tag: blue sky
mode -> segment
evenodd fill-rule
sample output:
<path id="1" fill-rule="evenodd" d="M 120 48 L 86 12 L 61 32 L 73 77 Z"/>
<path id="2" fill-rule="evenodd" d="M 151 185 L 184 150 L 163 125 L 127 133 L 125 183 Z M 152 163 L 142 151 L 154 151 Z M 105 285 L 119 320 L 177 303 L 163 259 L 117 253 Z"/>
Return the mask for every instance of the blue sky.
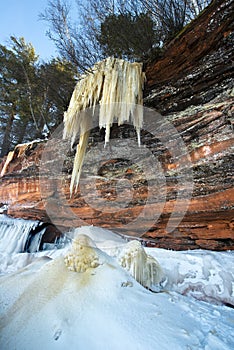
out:
<path id="1" fill-rule="evenodd" d="M 19 37 L 23 36 L 27 42 L 31 42 L 40 58 L 46 61 L 50 59 L 51 57 L 56 56 L 56 49 L 53 43 L 46 35 L 46 31 L 48 30 L 48 26 L 46 22 L 39 20 L 38 16 L 40 12 L 43 12 L 47 5 L 47 0 L 0 0 L 0 43 L 6 46 L 10 35 L 15 35 L 13 36 Z"/>

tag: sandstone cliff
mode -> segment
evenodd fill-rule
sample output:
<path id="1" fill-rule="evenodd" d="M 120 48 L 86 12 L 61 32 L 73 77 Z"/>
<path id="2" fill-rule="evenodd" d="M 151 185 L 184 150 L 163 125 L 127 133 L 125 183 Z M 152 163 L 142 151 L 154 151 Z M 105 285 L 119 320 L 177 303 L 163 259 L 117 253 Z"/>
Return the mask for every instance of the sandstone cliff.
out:
<path id="1" fill-rule="evenodd" d="M 96 184 L 103 198 L 107 198 L 112 207 L 116 193 L 111 174 L 118 178 L 124 174 L 124 178 L 131 183 L 134 189 L 133 197 L 126 208 L 124 205 L 124 192 L 122 197 L 123 207 L 118 211 L 112 210 L 106 211 L 88 204 L 92 202 L 92 192 L 84 197 L 79 193 L 70 200 L 69 195 L 69 185 L 73 156 L 71 152 L 62 167 L 63 180 L 56 176 L 50 181 L 51 172 L 56 156 L 56 145 L 47 145 L 47 156 L 43 168 L 43 176 L 39 179 L 40 160 L 45 146 L 45 142 L 18 147 L 1 165 L 2 173 L 0 191 L 0 202 L 4 205 L 8 205 L 8 214 L 17 217 L 37 219 L 54 224 L 62 230 L 85 223 L 103 226 L 125 234 L 139 236 L 144 231 L 142 238 L 155 246 L 172 249 L 191 249 L 200 248 L 220 250 L 234 249 L 234 225 L 233 152 L 234 144 L 233 125 L 234 103 L 233 68 L 233 46 L 234 42 L 233 23 L 233 1 L 214 1 L 205 11 L 171 42 L 160 59 L 147 65 L 146 70 L 147 81 L 145 91 L 144 104 L 157 110 L 176 128 L 187 148 L 190 159 L 188 163 L 185 156 L 183 167 L 193 175 L 193 192 L 187 211 L 178 227 L 171 232 L 167 228 L 167 224 L 173 212 L 172 222 L 182 215 L 183 199 L 178 199 L 178 193 L 181 189 L 180 174 L 177 168 L 176 159 L 172 157 L 165 144 L 148 132 L 142 132 L 142 141 L 160 162 L 165 180 L 159 184 L 159 191 L 146 209 L 148 213 L 142 214 L 149 192 L 153 191 L 149 181 L 142 181 L 142 174 L 116 150 L 116 158 L 101 167 Z M 132 137 L 133 129 L 128 126 L 114 126 L 111 134 L 117 136 L 123 144 Z M 149 225 L 147 221 L 149 212 L 160 212 L 159 218 Z M 103 135 L 99 130 L 94 130 L 90 147 Z M 65 205 L 61 202 L 61 194 L 57 193 L 57 181 L 62 189 L 62 198 L 66 198 Z M 141 219 L 135 227 L 127 224 L 140 215 Z M 164 203 L 161 193 L 166 193 L 166 202 Z M 63 148 L 62 141 L 58 148 Z M 149 228 L 144 232 L 145 227 Z"/>

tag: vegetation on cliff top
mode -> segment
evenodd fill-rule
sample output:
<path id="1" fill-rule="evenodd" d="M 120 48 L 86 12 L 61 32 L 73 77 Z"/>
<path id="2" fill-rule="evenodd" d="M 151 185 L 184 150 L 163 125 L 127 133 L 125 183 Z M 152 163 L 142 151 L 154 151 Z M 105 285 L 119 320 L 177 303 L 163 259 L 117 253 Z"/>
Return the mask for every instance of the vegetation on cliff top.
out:
<path id="1" fill-rule="evenodd" d="M 87 2 L 76 0 L 76 6 L 72 8 L 68 0 L 49 0 L 48 5 L 41 17 L 45 21 L 49 22 L 51 28 L 48 34 L 55 44 L 60 56 L 48 62 L 41 62 L 32 45 L 21 38 L 12 37 L 8 46 L 0 45 L 0 158 L 4 156 L 18 144 L 42 137 L 47 134 L 62 121 L 63 114 L 67 107 L 78 76 L 97 62 L 110 56 L 126 59 L 132 61 L 146 61 L 160 53 L 164 45 L 208 4 L 211 0 L 150 0 L 146 1 L 140 0 L 129 1 L 115 0 L 91 0 Z"/>

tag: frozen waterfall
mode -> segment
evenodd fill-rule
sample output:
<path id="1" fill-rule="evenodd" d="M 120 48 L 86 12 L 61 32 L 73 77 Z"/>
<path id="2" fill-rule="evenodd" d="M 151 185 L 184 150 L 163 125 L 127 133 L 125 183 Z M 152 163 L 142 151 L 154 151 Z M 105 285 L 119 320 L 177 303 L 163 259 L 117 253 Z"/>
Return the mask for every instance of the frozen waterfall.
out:
<path id="1" fill-rule="evenodd" d="M 38 221 L 27 220 L 10 218 L 5 215 L 0 215 L 0 253 L 20 253 L 25 251 L 26 243 L 30 234 L 30 232 L 34 230 L 39 225 Z M 36 251 L 38 247 L 36 247 Z"/>
<path id="2" fill-rule="evenodd" d="M 64 138 L 71 138 L 71 145 L 74 144 L 78 133 L 80 133 L 74 164 L 70 188 L 71 195 L 75 187 L 76 191 L 78 186 L 85 153 L 88 143 L 89 132 L 92 124 L 91 120 L 94 114 L 96 105 L 100 105 L 99 114 L 99 128 L 105 128 L 105 143 L 109 143 L 110 133 L 110 129 L 115 120 L 121 125 L 127 122 L 132 121 L 137 133 L 138 142 L 140 145 L 140 133 L 143 123 L 143 91 L 145 75 L 142 71 L 142 63 L 132 63 L 116 58 L 110 57 L 105 60 L 99 62 L 90 70 L 86 74 L 82 75 L 75 88 L 67 111 L 64 115 Z M 93 115 L 84 111 L 91 108 L 93 111 Z"/>
<path id="3" fill-rule="evenodd" d="M 26 252 L 31 253 L 46 249 L 53 249 L 57 248 L 62 247 L 67 239 L 64 235 L 56 236 L 48 242 L 45 236 L 46 235 L 49 224 L 38 221 L 30 220 L 19 219 L 8 217 L 7 215 L 1 214 L 0 217 L 0 253 L 10 254 L 17 253 L 24 253 Z"/>

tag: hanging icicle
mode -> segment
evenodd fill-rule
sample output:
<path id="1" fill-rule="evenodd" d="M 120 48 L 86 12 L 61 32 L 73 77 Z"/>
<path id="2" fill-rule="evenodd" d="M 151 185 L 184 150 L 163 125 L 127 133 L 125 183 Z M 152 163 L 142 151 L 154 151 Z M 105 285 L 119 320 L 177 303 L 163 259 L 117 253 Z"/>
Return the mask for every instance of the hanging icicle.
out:
<path id="1" fill-rule="evenodd" d="M 115 119 L 121 126 L 124 122 L 128 122 L 131 120 L 136 130 L 139 144 L 140 144 L 140 132 L 143 122 L 143 109 L 138 106 L 143 104 L 143 88 L 145 79 L 145 75 L 142 71 L 142 63 L 131 63 L 121 59 L 111 58 L 107 59 L 98 63 L 86 74 L 81 77 L 75 88 L 67 111 L 64 115 L 64 138 L 71 138 L 71 145 L 74 144 L 78 131 L 80 135 L 80 140 L 77 147 L 70 188 L 71 196 L 74 189 L 77 190 L 84 157 L 88 142 L 90 123 L 89 117 L 84 113 L 85 109 L 93 107 L 93 113 L 96 105 L 100 104 L 99 119 L 99 128 L 105 128 L 105 143 L 109 143 L 110 129 Z"/>

